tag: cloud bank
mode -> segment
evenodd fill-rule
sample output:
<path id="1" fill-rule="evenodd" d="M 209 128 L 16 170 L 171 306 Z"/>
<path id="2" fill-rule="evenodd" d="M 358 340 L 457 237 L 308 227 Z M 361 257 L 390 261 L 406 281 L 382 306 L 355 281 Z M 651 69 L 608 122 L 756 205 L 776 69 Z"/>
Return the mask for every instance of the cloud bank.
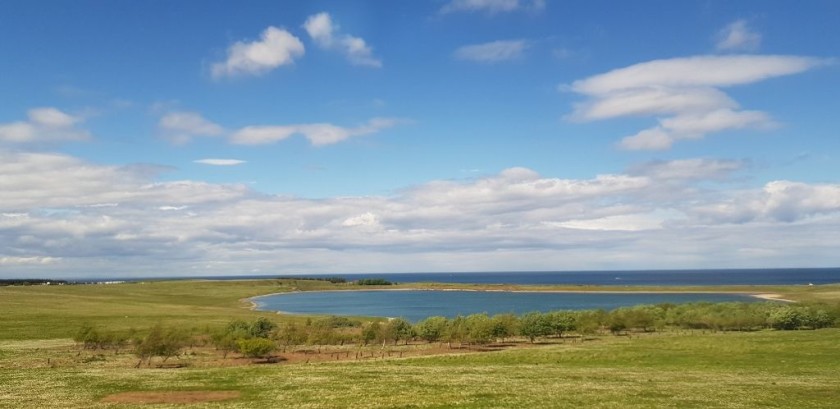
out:
<path id="1" fill-rule="evenodd" d="M 837 260 L 835 244 L 840 238 L 840 185 L 777 180 L 754 189 L 709 189 L 710 183 L 725 185 L 750 166 L 748 162 L 733 160 L 691 159 L 643 163 L 618 174 L 597 175 L 583 180 L 547 177 L 527 168 L 512 168 L 473 179 L 432 181 L 403 189 L 391 195 L 313 199 L 263 194 L 241 184 L 215 184 L 191 180 L 160 182 L 140 167 L 101 166 L 64 154 L 0 152 L 0 209 L 0 259 L 6 276 L 107 276 L 173 274 L 196 275 L 261 273 L 272 274 L 366 271 L 455 271 L 517 269 L 680 268 L 706 266 L 711 258 L 721 267 L 745 267 L 770 264 L 808 266 L 812 256 L 822 260 Z"/>

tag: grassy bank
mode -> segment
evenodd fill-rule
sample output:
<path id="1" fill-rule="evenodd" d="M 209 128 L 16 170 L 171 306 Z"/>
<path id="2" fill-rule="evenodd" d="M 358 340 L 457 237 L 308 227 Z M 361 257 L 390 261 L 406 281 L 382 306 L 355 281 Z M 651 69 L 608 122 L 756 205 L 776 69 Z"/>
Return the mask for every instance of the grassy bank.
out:
<path id="1" fill-rule="evenodd" d="M 629 338 L 609 337 L 585 343 L 561 344 L 488 353 L 452 355 L 404 359 L 379 359 L 357 362 L 263 365 L 231 367 L 164 369 L 112 367 L 98 361 L 70 368 L 51 368 L 32 358 L 35 347 L 44 355 L 54 348 L 67 348 L 59 341 L 0 342 L 0 407 L 118 407 L 101 401 L 108 395 L 129 391 L 236 391 L 239 397 L 229 401 L 201 406 L 255 408 L 266 407 L 326 408 L 349 407 L 380 408 L 445 408 L 449 407 L 480 408 L 541 407 L 645 408 L 664 407 L 699 408 L 824 408 L 840 400 L 838 329 L 814 331 L 658 334 Z M 27 363 L 32 367 L 14 367 L 14 362 Z M 180 407 L 173 404 L 154 407 Z"/>
<path id="2" fill-rule="evenodd" d="M 277 316 L 271 313 L 250 311 L 246 298 L 264 294 L 289 291 L 371 289 L 462 289 L 488 291 L 572 291 L 705 292 L 773 293 L 785 298 L 803 302 L 824 301 L 833 302 L 840 301 L 840 285 L 806 286 L 709 286 L 663 287 L 641 286 L 542 286 L 417 283 L 378 287 L 305 280 L 283 280 L 202 281 L 159 281 L 98 285 L 48 286 L 22 286 L 0 287 L 0 339 L 37 339 L 70 338 L 84 322 L 92 322 L 112 330 L 143 329 L 160 322 L 186 328 L 200 329 L 221 326 L 235 318 L 250 319 L 260 316 Z M 286 320 L 302 319 L 286 316 Z"/>

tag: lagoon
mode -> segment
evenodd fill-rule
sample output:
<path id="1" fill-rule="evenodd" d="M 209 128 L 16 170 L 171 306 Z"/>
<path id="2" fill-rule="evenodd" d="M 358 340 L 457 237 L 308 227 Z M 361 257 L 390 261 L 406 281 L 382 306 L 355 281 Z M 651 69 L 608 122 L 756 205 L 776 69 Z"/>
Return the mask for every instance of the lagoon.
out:
<path id="1" fill-rule="evenodd" d="M 602 309 L 609 310 L 621 307 L 642 304 L 704 302 L 750 302 L 759 300 L 748 295 L 740 294 L 708 293 L 605 293 L 475 291 L 395 290 L 379 290 L 375 291 L 330 291 L 274 294 L 251 299 L 258 310 L 298 314 L 401 317 L 415 322 L 431 316 L 451 317 L 485 312 L 489 314 L 508 313 L 522 314 L 533 311 Z"/>

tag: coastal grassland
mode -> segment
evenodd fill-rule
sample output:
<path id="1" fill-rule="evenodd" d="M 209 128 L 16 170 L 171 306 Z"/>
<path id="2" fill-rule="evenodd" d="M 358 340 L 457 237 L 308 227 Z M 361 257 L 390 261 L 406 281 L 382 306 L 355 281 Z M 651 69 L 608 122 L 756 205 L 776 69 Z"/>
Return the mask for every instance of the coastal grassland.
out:
<path id="1" fill-rule="evenodd" d="M 278 318 L 275 313 L 250 311 L 247 298 L 265 294 L 294 291 L 335 290 L 352 290 L 361 288 L 349 283 L 336 284 L 323 281 L 280 279 L 219 281 L 187 280 L 136 282 L 113 284 L 48 286 L 0 286 L 0 339 L 34 339 L 71 338 L 85 322 L 115 331 L 134 329 L 142 330 L 159 323 L 190 329 L 201 330 L 223 326 L 232 319 L 253 319 L 259 316 Z M 362 289 L 398 290 L 402 289 L 500 291 L 657 292 L 689 292 L 772 293 L 786 299 L 804 302 L 840 302 L 840 285 L 800 286 L 684 286 L 678 287 L 652 286 L 549 286 L 418 283 L 389 286 L 366 286 Z M 303 320 L 303 316 L 279 316 L 283 320 Z"/>
<path id="2" fill-rule="evenodd" d="M 840 399 L 840 329 L 785 331 L 723 332 L 674 330 L 661 333 L 633 333 L 631 337 L 603 335 L 584 342 L 550 340 L 546 343 L 483 353 L 463 353 L 407 358 L 387 357 L 329 362 L 229 365 L 200 365 L 201 356 L 185 355 L 176 362 L 198 363 L 180 368 L 133 367 L 137 359 L 129 351 L 83 351 L 69 339 L 86 322 L 108 330 L 146 329 L 158 323 L 201 330 L 222 327 L 232 319 L 252 320 L 262 315 L 278 321 L 307 319 L 303 317 L 252 311 L 243 299 L 262 294 L 291 291 L 359 289 L 352 285 L 303 280 L 244 280 L 240 281 L 166 281 L 101 285 L 0 287 L 0 407 L 42 407 L 93 408 L 133 407 L 102 400 L 111 395 L 126 392 L 214 391 L 236 397 L 226 401 L 197 403 L 190 407 L 409 408 L 448 408 L 571 407 L 620 408 L 677 407 L 686 408 L 829 407 Z M 840 286 L 634 287 L 459 285 L 425 283 L 386 287 L 401 289 L 464 289 L 480 291 L 690 291 L 772 293 L 801 302 L 839 302 Z M 153 407 L 183 407 L 173 403 Z"/>
<path id="3" fill-rule="evenodd" d="M 698 332 L 647 334 L 630 338 L 606 336 L 582 343 L 558 343 L 496 352 L 303 364 L 280 364 L 227 367 L 164 369 L 111 366 L 101 361 L 53 368 L 31 358 L 34 346 L 43 352 L 68 347 L 60 341 L 0 341 L 0 407 L 51 407 L 84 408 L 133 407 L 102 402 L 105 397 L 116 393 L 152 391 L 236 391 L 240 397 L 228 401 L 207 403 L 191 407 L 270 408 L 275 407 L 318 408 L 470 408 L 553 407 L 636 408 L 672 407 L 689 408 L 825 408 L 840 401 L 840 329 L 828 329 L 812 331 Z M 10 362 L 24 362 L 23 366 L 12 366 Z M 154 407 L 183 407 L 163 404 Z"/>
<path id="4" fill-rule="evenodd" d="M 260 313 L 249 310 L 250 305 L 242 299 L 263 294 L 301 290 L 312 290 L 334 288 L 330 283 L 298 280 L 263 280 L 219 281 L 177 280 L 103 284 L 48 286 L 0 286 L 0 339 L 32 339 L 69 338 L 86 322 L 111 330 L 121 331 L 133 328 L 141 330 L 160 323 L 186 328 L 201 328 L 221 326 L 236 318 L 252 319 L 257 316 L 276 316 L 267 312 Z"/>

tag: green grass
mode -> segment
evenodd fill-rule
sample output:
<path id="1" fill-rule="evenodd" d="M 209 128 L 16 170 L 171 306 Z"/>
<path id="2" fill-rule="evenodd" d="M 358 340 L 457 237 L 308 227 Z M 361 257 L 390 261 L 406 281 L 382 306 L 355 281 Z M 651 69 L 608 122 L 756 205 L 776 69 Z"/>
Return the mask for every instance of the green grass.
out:
<path id="1" fill-rule="evenodd" d="M 70 338 L 84 322 L 89 322 L 112 330 L 143 329 L 160 322 L 188 328 L 218 327 L 235 318 L 251 319 L 257 316 L 276 316 L 271 313 L 249 311 L 250 304 L 241 299 L 268 293 L 338 287 L 328 283 L 309 281 L 279 280 L 245 280 L 241 281 L 163 281 L 100 285 L 42 286 L 0 287 L 0 339 L 27 339 Z"/>
<path id="2" fill-rule="evenodd" d="M 235 401 L 203 405 L 209 407 L 268 407 L 325 408 L 352 407 L 381 408 L 447 408 L 573 407 L 628 408 L 679 407 L 683 408 L 828 407 L 840 400 L 840 346 L 837 342 L 840 330 L 810 331 L 647 335 L 633 339 L 608 337 L 597 341 L 489 353 L 352 362 L 286 365 L 256 365 L 229 368 L 141 369 L 100 366 L 94 363 L 68 369 L 40 367 L 19 369 L 0 369 L 0 407 L 109 407 L 97 401 L 108 394 L 127 391 L 172 390 L 240 390 L 243 396 Z M 0 348 L 13 351 L 0 361 L 3 365 L 18 355 L 32 354 L 6 342 Z M 49 351 L 48 345 L 41 344 L 41 351 Z"/>
<path id="3" fill-rule="evenodd" d="M 100 359 L 87 361 L 77 356 L 70 338 L 84 321 L 109 329 L 143 329 L 160 322 L 194 328 L 221 326 L 233 318 L 252 319 L 261 315 L 277 317 L 273 314 L 250 311 L 241 299 L 255 295 L 292 290 L 346 289 L 351 287 L 320 282 L 257 280 L 228 282 L 184 281 L 109 285 L 0 287 L 0 408 L 64 407 L 68 408 L 131 407 L 99 402 L 106 395 L 125 391 L 238 390 L 243 395 L 232 401 L 194 405 L 189 407 L 294 408 L 520 408 L 542 407 L 645 408 L 673 407 L 688 408 L 825 408 L 840 402 L 840 330 L 747 332 L 743 333 L 675 332 L 628 337 L 604 336 L 595 341 L 549 345 L 486 353 L 305 364 L 252 365 L 235 367 L 191 367 L 175 369 L 134 368 L 131 355 L 106 353 Z M 800 301 L 840 300 L 840 286 L 701 288 L 710 291 L 774 292 Z M 464 286 L 473 289 L 499 289 L 494 286 Z M 440 286 L 425 284 L 411 287 L 435 288 Z M 543 290 L 582 288 L 539 287 Z M 607 290 L 616 288 L 586 287 L 590 290 Z M 645 290 L 676 290 L 658 287 Z"/>

